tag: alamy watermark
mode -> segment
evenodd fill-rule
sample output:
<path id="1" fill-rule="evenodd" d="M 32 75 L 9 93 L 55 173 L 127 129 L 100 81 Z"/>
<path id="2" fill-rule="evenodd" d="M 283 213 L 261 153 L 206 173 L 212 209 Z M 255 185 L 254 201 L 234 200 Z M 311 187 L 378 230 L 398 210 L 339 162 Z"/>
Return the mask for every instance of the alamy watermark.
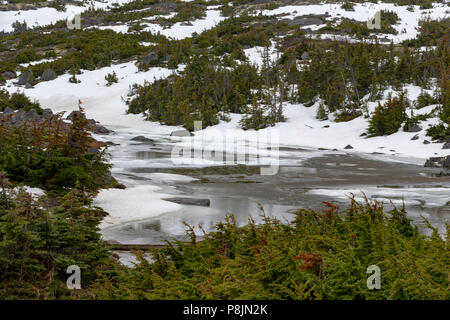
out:
<path id="1" fill-rule="evenodd" d="M 260 166 L 260 175 L 274 175 L 278 173 L 279 169 L 279 133 L 277 129 L 255 131 L 219 130 L 213 128 L 209 128 L 206 133 L 202 130 L 202 121 L 194 121 L 194 131 L 200 131 L 190 139 L 177 142 L 173 148 L 171 154 L 171 159 L 174 164 L 181 165 L 206 165 L 217 164 L 234 165 L 236 164 Z"/>
<path id="2" fill-rule="evenodd" d="M 381 29 L 381 11 L 377 11 L 372 19 L 369 19 L 367 22 L 367 26 L 369 30 L 377 30 Z"/>
<path id="3" fill-rule="evenodd" d="M 67 274 L 71 274 L 68 278 L 66 282 L 67 288 L 71 290 L 76 289 L 81 289 L 81 271 L 78 265 L 71 265 L 67 268 L 66 272 Z"/>
<path id="4" fill-rule="evenodd" d="M 366 283 L 367 287 L 369 290 L 380 289 L 381 287 L 381 270 L 379 266 L 375 265 L 371 265 L 367 268 L 366 272 L 367 274 L 371 274 L 367 279 Z"/>
<path id="5" fill-rule="evenodd" d="M 70 30 L 77 29 L 81 29 L 81 17 L 80 13 L 70 9 L 67 9 L 68 16 L 67 19 L 67 28 Z"/>

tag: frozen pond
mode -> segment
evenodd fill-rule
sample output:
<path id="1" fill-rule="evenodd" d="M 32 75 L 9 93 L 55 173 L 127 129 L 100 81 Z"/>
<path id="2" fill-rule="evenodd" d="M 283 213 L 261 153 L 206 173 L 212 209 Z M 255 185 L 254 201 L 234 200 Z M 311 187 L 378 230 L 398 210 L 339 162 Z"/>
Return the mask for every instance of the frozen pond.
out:
<path id="1" fill-rule="evenodd" d="M 186 223 L 194 227 L 197 234 L 202 234 L 202 229 L 208 232 L 213 230 L 216 223 L 223 220 L 228 213 L 233 213 L 239 225 L 246 225 L 250 216 L 257 221 L 261 221 L 262 207 L 265 215 L 286 221 L 292 218 L 292 211 L 301 207 L 323 208 L 323 201 L 332 201 L 341 207 L 348 206 L 351 193 L 361 201 L 365 193 L 368 198 L 383 201 L 386 208 L 405 205 L 409 215 L 420 227 L 424 225 L 420 216 L 425 217 L 442 232 L 450 216 L 450 178 L 436 176 L 436 170 L 393 161 L 387 155 L 375 154 L 358 154 L 349 152 L 280 147 L 280 171 L 274 176 L 260 175 L 258 166 L 212 164 L 208 165 L 180 165 L 172 161 L 170 153 L 175 143 L 166 135 L 147 135 L 154 143 L 131 141 L 133 134 L 122 134 L 103 138 L 112 140 L 120 145 L 111 147 L 114 176 L 128 186 L 127 191 L 119 191 L 103 199 L 116 209 L 120 206 L 119 218 L 105 219 L 102 231 L 104 239 L 130 244 L 159 244 L 172 238 L 185 239 Z M 163 199 L 174 196 L 211 199 L 210 207 L 174 204 Z M 126 194 L 121 192 L 133 193 L 133 200 L 127 199 Z M 142 212 L 141 216 L 133 217 L 134 211 Z"/>

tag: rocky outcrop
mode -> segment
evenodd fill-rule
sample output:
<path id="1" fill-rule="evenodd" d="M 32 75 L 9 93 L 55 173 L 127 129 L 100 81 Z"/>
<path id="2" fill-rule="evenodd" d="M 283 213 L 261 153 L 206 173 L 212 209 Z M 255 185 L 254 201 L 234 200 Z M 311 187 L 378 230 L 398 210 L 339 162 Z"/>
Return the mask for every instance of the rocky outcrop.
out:
<path id="1" fill-rule="evenodd" d="M 440 157 L 432 157 L 427 160 L 424 165 L 424 167 L 429 168 L 441 168 L 442 170 L 440 173 L 441 175 L 448 176 L 450 175 L 450 155 L 446 155 L 448 156 Z"/>
<path id="2" fill-rule="evenodd" d="M 106 135 L 114 133 L 114 131 L 110 130 L 103 126 L 93 119 L 86 119 L 89 123 L 90 131 L 96 134 Z M 79 111 L 75 110 L 77 111 L 72 111 L 66 118 L 66 120 L 68 120 L 72 121 L 73 117 L 79 113 L 81 111 Z"/>
<path id="3" fill-rule="evenodd" d="M 343 149 L 348 149 L 346 150 L 350 149 L 353 149 L 353 147 L 349 144 Z"/>
<path id="4" fill-rule="evenodd" d="M 8 107 L 2 112 L 0 112 L 0 118 L 2 118 L 6 119 L 6 123 L 10 125 L 17 125 L 22 124 L 28 121 L 39 121 L 42 117 L 42 115 L 35 109 L 31 109 L 27 111 L 23 109 L 16 111 L 13 110 Z"/>

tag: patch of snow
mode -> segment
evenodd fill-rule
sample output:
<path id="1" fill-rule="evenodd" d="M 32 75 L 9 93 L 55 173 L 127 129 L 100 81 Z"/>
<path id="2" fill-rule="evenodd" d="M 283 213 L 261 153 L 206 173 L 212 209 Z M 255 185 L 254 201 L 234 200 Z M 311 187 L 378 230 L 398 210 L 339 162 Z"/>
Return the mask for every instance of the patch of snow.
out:
<path id="1" fill-rule="evenodd" d="M 93 204 L 104 209 L 109 215 L 105 217 L 100 226 L 101 229 L 114 225 L 130 221 L 134 221 L 158 216 L 162 214 L 181 209 L 181 205 L 161 199 L 170 196 L 157 192 L 161 189 L 157 186 L 145 185 L 141 185 L 127 188 L 123 190 L 115 189 L 102 189 L 94 200 Z"/>
<path id="2" fill-rule="evenodd" d="M 434 3 L 432 9 L 422 9 L 418 6 L 413 6 L 414 12 L 409 11 L 407 6 L 400 6 L 390 3 L 383 3 L 379 2 L 375 4 L 370 2 L 364 3 L 358 3 L 354 5 L 354 11 L 347 11 L 341 8 L 341 4 L 294 5 L 283 6 L 273 10 L 263 10 L 262 15 L 284 15 L 283 18 L 293 19 L 298 16 L 310 15 L 312 14 L 321 15 L 327 12 L 330 16 L 325 20 L 331 20 L 335 18 L 339 20 L 343 18 L 352 19 L 362 22 L 366 22 L 373 18 L 378 11 L 383 10 L 393 11 L 398 15 L 400 22 L 392 27 L 398 31 L 398 35 L 382 34 L 381 37 L 386 37 L 396 43 L 400 42 L 404 40 L 416 38 L 418 34 L 417 28 L 420 20 L 429 17 L 432 19 L 440 19 L 448 17 L 448 5 L 442 4 Z"/>
<path id="3" fill-rule="evenodd" d="M 207 10 L 205 18 L 196 20 L 191 22 L 192 26 L 183 25 L 183 22 L 178 22 L 169 28 L 164 28 L 158 24 L 148 24 L 144 31 L 149 31 L 156 34 L 159 33 L 164 36 L 178 40 L 190 37 L 195 33 L 200 33 L 206 30 L 214 27 L 220 22 L 224 20 L 225 18 L 221 16 L 221 12 L 218 10 Z"/>

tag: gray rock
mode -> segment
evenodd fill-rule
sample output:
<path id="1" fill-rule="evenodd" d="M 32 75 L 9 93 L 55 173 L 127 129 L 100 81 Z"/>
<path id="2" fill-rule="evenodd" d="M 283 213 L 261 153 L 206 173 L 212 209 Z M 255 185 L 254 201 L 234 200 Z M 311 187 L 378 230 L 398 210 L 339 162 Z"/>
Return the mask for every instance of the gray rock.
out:
<path id="1" fill-rule="evenodd" d="M 443 168 L 448 169 L 450 169 L 450 155 L 449 155 L 445 157 L 444 156 L 442 163 Z"/>
<path id="2" fill-rule="evenodd" d="M 140 63 L 146 65 L 147 65 L 154 61 L 158 59 L 156 52 L 153 51 L 151 52 L 141 59 Z"/>
<path id="3" fill-rule="evenodd" d="M 414 135 L 411 139 L 412 140 L 418 140 L 419 139 L 419 135 L 418 134 Z"/>
<path id="4" fill-rule="evenodd" d="M 26 120 L 39 120 L 41 117 L 37 111 L 36 109 L 30 109 L 29 111 L 25 113 L 24 118 Z"/>
<path id="5" fill-rule="evenodd" d="M 167 10 L 172 11 L 176 9 L 177 8 L 177 4 L 173 2 L 164 2 L 162 3 L 158 3 L 154 4 L 149 7 L 150 8 L 154 10 Z"/>
<path id="6" fill-rule="evenodd" d="M 309 53 L 305 51 L 305 52 L 302 53 L 301 58 L 302 60 L 306 60 L 309 59 Z"/>
<path id="7" fill-rule="evenodd" d="M 19 109 L 14 115 L 11 120 L 11 124 L 15 124 L 20 122 L 24 122 L 26 120 L 25 115 L 26 117 L 26 111 L 22 109 Z"/>
<path id="8" fill-rule="evenodd" d="M 187 205 L 192 205 L 208 207 L 210 206 L 210 201 L 209 199 L 189 198 L 176 197 L 172 198 L 166 198 L 162 200 L 164 200 L 180 204 Z"/>
<path id="9" fill-rule="evenodd" d="M 193 134 L 187 130 L 183 129 L 179 130 L 171 131 L 173 132 L 169 135 L 171 136 L 178 137 L 182 137 L 193 136 Z"/>
<path id="10" fill-rule="evenodd" d="M 353 149 L 353 147 L 352 146 L 348 144 L 344 149 Z"/>
<path id="11" fill-rule="evenodd" d="M 33 85 L 28 82 L 25 84 L 25 88 L 28 89 L 33 88 Z"/>
<path id="12" fill-rule="evenodd" d="M 137 136 L 133 138 L 132 137 L 131 141 L 144 142 L 149 142 L 153 143 L 154 141 L 151 139 L 147 138 L 143 136 Z"/>
<path id="13" fill-rule="evenodd" d="M 33 74 L 31 70 L 27 70 L 19 75 L 17 84 L 22 85 L 24 85 L 32 81 L 33 77 Z"/>
<path id="14" fill-rule="evenodd" d="M 10 107 L 6 107 L 3 112 L 3 114 L 4 116 L 14 113 L 14 109 L 13 111 Z"/>
<path id="15" fill-rule="evenodd" d="M 415 132 L 420 132 L 422 129 L 419 125 L 415 124 L 411 124 L 413 125 L 408 125 L 406 129 L 406 132 L 414 133 Z"/>
<path id="16" fill-rule="evenodd" d="M 88 148 L 87 151 L 88 154 L 95 154 L 99 152 L 100 150 L 98 148 L 92 147 L 90 148 Z"/>
<path id="17" fill-rule="evenodd" d="M 442 159 L 442 157 L 432 157 L 425 161 L 424 167 L 432 167 L 439 168 L 443 166 L 440 163 Z"/>
<path id="18" fill-rule="evenodd" d="M 448 155 L 444 157 L 432 157 L 425 161 L 424 167 L 433 168 L 442 168 L 448 170 L 450 169 L 450 155 Z"/>
<path id="19" fill-rule="evenodd" d="M 302 26 L 319 25 L 323 23 L 322 19 L 313 16 L 307 17 L 302 16 L 298 16 L 291 20 L 290 20 L 288 24 L 292 26 Z"/>
<path id="20" fill-rule="evenodd" d="M 57 78 L 57 76 L 54 70 L 52 69 L 47 69 L 42 73 L 41 78 L 42 81 L 49 81 L 53 80 Z"/>
<path id="21" fill-rule="evenodd" d="M 53 116 L 53 113 L 51 109 L 47 108 L 48 109 L 44 109 L 43 112 L 43 117 L 47 119 Z"/>
<path id="22" fill-rule="evenodd" d="M 443 146 L 442 149 L 450 149 L 450 142 L 446 142 Z"/>
<path id="23" fill-rule="evenodd" d="M 4 79 L 9 80 L 15 78 L 16 76 L 13 72 L 7 71 L 6 71 L 1 74 L 3 78 L 6 78 Z"/>
<path id="24" fill-rule="evenodd" d="M 425 141 L 424 139 L 423 144 L 430 144 L 430 141 L 426 140 Z"/>
<path id="25" fill-rule="evenodd" d="M 115 132 L 111 130 L 110 130 L 105 127 L 101 125 L 95 124 L 92 131 L 95 134 L 101 134 L 105 135 L 110 134 Z"/>

